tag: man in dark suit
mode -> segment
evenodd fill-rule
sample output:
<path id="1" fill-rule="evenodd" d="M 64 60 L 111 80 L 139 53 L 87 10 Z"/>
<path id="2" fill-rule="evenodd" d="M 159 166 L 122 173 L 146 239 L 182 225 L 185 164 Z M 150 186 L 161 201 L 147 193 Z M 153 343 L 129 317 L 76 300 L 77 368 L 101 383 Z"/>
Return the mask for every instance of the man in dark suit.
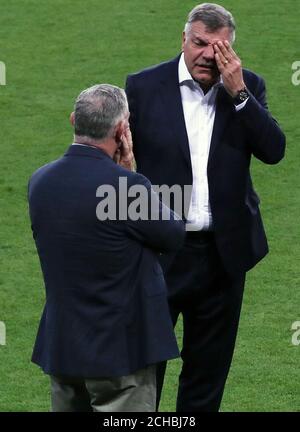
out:
<path id="1" fill-rule="evenodd" d="M 185 235 L 184 222 L 160 202 L 150 183 L 143 175 L 130 171 L 132 146 L 128 120 L 128 105 L 124 90 L 108 85 L 96 85 L 82 92 L 77 99 L 71 121 L 75 129 L 75 140 L 63 157 L 41 168 L 32 175 L 29 185 L 29 203 L 32 228 L 42 268 L 46 290 L 46 302 L 39 328 L 32 358 L 51 378 L 52 411 L 154 411 L 156 399 L 156 363 L 179 356 L 179 354 L 168 308 L 166 285 L 157 257 L 160 252 L 173 251 L 182 246 Z M 144 199 L 139 204 L 153 211 L 153 220 L 131 213 L 123 214 L 134 202 L 133 187 L 143 192 Z"/>
<path id="2" fill-rule="evenodd" d="M 232 48 L 235 36 L 235 24 L 232 14 L 219 5 L 205 3 L 197 6 L 190 13 L 183 33 L 182 54 L 175 59 L 128 76 L 126 88 L 131 116 L 130 121 L 138 172 L 143 173 L 154 184 L 181 185 L 193 185 L 185 215 L 188 231 L 184 247 L 177 254 L 161 257 L 169 292 L 169 303 L 174 325 L 180 312 L 183 317 L 184 336 L 181 355 L 183 362 L 177 398 L 177 411 L 218 411 L 234 350 L 243 293 L 246 272 L 267 254 L 268 247 L 259 209 L 259 199 L 253 188 L 250 173 L 250 163 L 252 154 L 266 164 L 276 164 L 284 157 L 285 138 L 278 125 L 268 112 L 263 78 L 242 68 L 241 61 Z M 161 388 L 164 372 L 162 365 L 158 378 Z"/>

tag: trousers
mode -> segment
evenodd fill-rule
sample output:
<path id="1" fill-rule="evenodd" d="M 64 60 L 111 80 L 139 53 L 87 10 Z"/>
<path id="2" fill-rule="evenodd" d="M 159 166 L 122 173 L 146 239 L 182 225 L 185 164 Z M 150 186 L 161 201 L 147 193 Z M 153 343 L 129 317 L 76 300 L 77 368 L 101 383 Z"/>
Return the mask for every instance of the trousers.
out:
<path id="1" fill-rule="evenodd" d="M 51 398 L 52 412 L 151 412 L 155 411 L 156 397 L 156 365 L 151 365 L 132 374 L 127 376 L 106 378 L 97 378 L 91 379 L 75 377 L 57 376 L 50 375 L 51 391 Z"/>
<path id="2" fill-rule="evenodd" d="M 174 327 L 181 312 L 183 320 L 183 341 L 181 354 L 182 362 L 182 368 L 179 378 L 176 408 L 176 412 L 215 412 L 219 410 L 226 381 L 232 360 L 240 315 L 245 281 L 245 274 L 230 275 L 225 270 L 222 264 L 212 232 L 189 232 L 187 236 L 184 246 L 176 256 L 171 265 L 165 272 L 165 277 L 169 292 L 169 305 Z M 159 406 L 166 366 L 166 362 L 162 362 L 157 369 L 157 411 Z"/>

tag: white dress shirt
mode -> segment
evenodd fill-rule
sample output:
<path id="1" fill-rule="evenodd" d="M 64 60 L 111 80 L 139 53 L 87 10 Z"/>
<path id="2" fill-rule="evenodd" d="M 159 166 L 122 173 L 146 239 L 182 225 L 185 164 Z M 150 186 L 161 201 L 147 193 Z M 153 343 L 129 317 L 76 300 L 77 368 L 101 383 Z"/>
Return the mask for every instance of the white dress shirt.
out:
<path id="1" fill-rule="evenodd" d="M 200 230 L 212 230 L 213 223 L 209 199 L 209 193 L 207 173 L 207 167 L 211 141 L 216 109 L 216 98 L 219 87 L 223 85 L 221 76 L 220 82 L 215 84 L 205 95 L 198 83 L 194 81 L 188 70 L 184 60 L 183 53 L 179 62 L 178 74 L 185 121 L 189 144 L 192 165 L 193 181 L 191 200 L 187 220 L 187 230 L 193 231 Z M 246 105 L 247 101 L 235 107 L 238 112 L 241 109 Z"/>

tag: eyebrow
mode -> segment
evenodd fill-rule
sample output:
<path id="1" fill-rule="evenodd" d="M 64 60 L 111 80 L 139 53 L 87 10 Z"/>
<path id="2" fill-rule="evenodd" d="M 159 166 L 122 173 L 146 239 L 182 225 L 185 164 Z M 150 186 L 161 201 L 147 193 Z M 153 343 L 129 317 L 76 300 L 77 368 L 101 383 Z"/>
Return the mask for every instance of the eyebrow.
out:
<path id="1" fill-rule="evenodd" d="M 209 42 L 201 37 L 196 35 L 195 36 L 194 34 L 193 39 L 198 41 L 207 45 L 209 44 Z"/>

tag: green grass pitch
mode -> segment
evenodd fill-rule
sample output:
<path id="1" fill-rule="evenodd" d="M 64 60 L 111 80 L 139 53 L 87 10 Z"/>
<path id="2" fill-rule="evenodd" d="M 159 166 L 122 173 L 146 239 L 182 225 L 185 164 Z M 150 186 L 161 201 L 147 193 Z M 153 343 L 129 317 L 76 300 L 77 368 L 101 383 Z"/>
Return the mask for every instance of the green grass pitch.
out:
<path id="1" fill-rule="evenodd" d="M 0 345 L 0 411 L 49 411 L 49 379 L 29 361 L 44 300 L 44 292 L 40 268 L 31 233 L 27 208 L 27 181 L 32 172 L 40 166 L 60 156 L 72 141 L 72 131 L 68 120 L 75 98 L 81 90 L 95 83 L 108 83 L 124 86 L 126 74 L 177 56 L 181 47 L 181 33 L 188 11 L 197 3 L 190 0 L 86 0 L 12 0 L 1 3 L 0 20 L 1 49 L 0 60 L 6 64 L 6 86 L 0 85 L 0 174 L 0 320 L 6 324 L 6 345 Z M 299 271 L 300 245 L 298 220 L 300 205 L 299 180 L 299 138 L 300 86 L 294 86 L 291 82 L 293 61 L 300 61 L 299 36 L 300 2 L 293 0 L 238 0 L 220 0 L 221 4 L 233 12 L 237 22 L 237 39 L 235 47 L 246 67 L 260 74 L 266 79 L 270 111 L 279 121 L 287 136 L 287 152 L 285 160 L 277 166 L 267 166 L 253 160 L 252 169 L 255 186 L 261 198 L 261 208 L 270 244 L 270 255 L 248 275 L 236 350 L 221 409 L 225 411 L 300 411 L 300 390 L 299 379 L 300 347 L 292 344 L 292 323 L 300 320 L 300 284 Z M 180 359 L 169 364 L 161 411 L 174 411 Z M 180 342 L 181 328 L 179 323 L 177 331 Z"/>

